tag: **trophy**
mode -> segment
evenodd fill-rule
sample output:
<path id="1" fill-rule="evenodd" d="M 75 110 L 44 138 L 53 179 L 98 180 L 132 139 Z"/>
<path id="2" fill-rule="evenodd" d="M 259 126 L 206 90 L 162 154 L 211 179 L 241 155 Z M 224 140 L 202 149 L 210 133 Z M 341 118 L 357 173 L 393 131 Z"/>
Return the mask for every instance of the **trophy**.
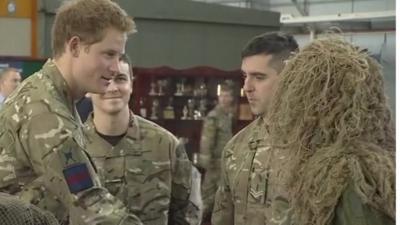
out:
<path id="1" fill-rule="evenodd" d="M 192 99 L 188 99 L 188 119 L 192 119 L 194 118 L 195 104 L 194 100 Z"/>
<path id="2" fill-rule="evenodd" d="M 207 87 L 204 81 L 204 79 L 201 79 L 198 85 L 197 92 L 198 92 L 198 96 L 202 97 L 203 99 L 207 94 Z"/>
<path id="3" fill-rule="evenodd" d="M 140 99 L 139 104 L 139 112 L 142 117 L 146 118 L 147 116 L 147 110 L 144 103 L 143 99 Z"/>
<path id="4" fill-rule="evenodd" d="M 182 114 L 183 116 L 180 118 L 183 120 L 187 120 L 188 118 L 188 108 L 186 105 L 183 107 Z"/>
<path id="5" fill-rule="evenodd" d="M 176 91 L 174 95 L 177 96 L 183 96 L 184 89 L 185 87 L 184 83 L 184 79 L 182 78 L 176 85 Z"/>
<path id="6" fill-rule="evenodd" d="M 200 78 L 202 79 L 197 79 L 195 83 L 195 87 L 193 91 L 193 95 L 196 97 L 204 97 L 206 93 L 206 86 L 204 82 L 204 79 Z"/>
<path id="7" fill-rule="evenodd" d="M 174 109 L 172 105 L 173 105 L 173 99 L 171 96 L 168 101 L 168 105 L 164 108 L 163 113 L 163 118 L 166 119 L 175 119 L 175 114 Z"/>
<path id="8" fill-rule="evenodd" d="M 207 93 L 207 88 L 205 84 L 206 83 L 202 83 L 199 88 L 200 90 L 200 96 L 202 97 L 206 97 Z"/>
<path id="9" fill-rule="evenodd" d="M 167 80 L 163 79 L 157 81 L 158 85 L 158 91 L 157 95 L 161 96 L 164 95 L 165 95 L 165 91 L 167 84 Z"/>
<path id="10" fill-rule="evenodd" d="M 151 114 L 150 119 L 155 120 L 159 119 L 158 116 L 159 104 L 160 104 L 158 99 L 155 99 L 152 103 L 152 110 Z"/>
<path id="11" fill-rule="evenodd" d="M 156 91 L 156 86 L 157 86 L 155 82 L 153 80 L 150 84 L 150 90 L 149 95 L 152 96 L 156 95 L 157 94 Z"/>

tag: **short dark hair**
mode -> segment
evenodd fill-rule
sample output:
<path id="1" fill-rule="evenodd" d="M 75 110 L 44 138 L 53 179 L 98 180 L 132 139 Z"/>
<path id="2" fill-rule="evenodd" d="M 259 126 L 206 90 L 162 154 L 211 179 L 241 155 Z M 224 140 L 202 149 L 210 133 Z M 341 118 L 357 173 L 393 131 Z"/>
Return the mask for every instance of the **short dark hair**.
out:
<path id="1" fill-rule="evenodd" d="M 132 71 L 133 67 L 132 69 L 133 66 L 132 61 L 128 54 L 126 53 L 122 55 L 121 54 L 120 61 L 127 63 L 129 67 L 129 70 L 130 74 L 129 74 L 133 81 L 134 77 L 133 70 Z"/>
<path id="2" fill-rule="evenodd" d="M 254 37 L 246 44 L 241 53 L 241 58 L 243 59 L 250 56 L 258 55 L 263 54 L 268 55 L 272 55 L 272 63 L 277 64 L 279 72 L 283 67 L 284 60 L 288 59 L 293 52 L 297 52 L 299 48 L 297 42 L 292 35 L 281 32 L 268 32 Z"/>

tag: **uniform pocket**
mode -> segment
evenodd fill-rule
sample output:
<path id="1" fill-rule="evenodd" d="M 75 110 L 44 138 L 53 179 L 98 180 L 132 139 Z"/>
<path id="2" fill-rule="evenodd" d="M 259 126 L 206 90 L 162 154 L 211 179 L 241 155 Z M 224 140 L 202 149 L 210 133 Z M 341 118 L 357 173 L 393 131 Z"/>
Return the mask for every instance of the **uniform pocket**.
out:
<path id="1" fill-rule="evenodd" d="M 273 214 L 269 217 L 266 217 L 267 219 L 270 218 L 270 221 L 267 222 L 267 224 L 280 225 L 290 225 L 291 223 L 292 210 L 289 206 L 289 204 L 287 200 L 282 197 L 277 197 L 272 201 L 271 208 L 271 214 Z"/>
<path id="2" fill-rule="evenodd" d="M 157 218 L 163 215 L 167 215 L 169 207 L 171 191 L 171 172 L 170 161 L 155 161 L 149 160 L 154 158 L 145 154 L 141 156 L 127 156 L 126 175 L 126 186 L 128 205 L 131 211 L 139 214 L 141 219 L 147 220 Z"/>
<path id="3" fill-rule="evenodd" d="M 103 157 L 94 157 L 93 159 L 95 164 L 98 169 L 98 173 L 101 181 L 111 194 L 121 199 L 121 201 L 126 201 L 122 197 L 123 192 L 122 188 L 125 184 L 124 173 L 124 157 L 113 157 L 109 158 Z"/>

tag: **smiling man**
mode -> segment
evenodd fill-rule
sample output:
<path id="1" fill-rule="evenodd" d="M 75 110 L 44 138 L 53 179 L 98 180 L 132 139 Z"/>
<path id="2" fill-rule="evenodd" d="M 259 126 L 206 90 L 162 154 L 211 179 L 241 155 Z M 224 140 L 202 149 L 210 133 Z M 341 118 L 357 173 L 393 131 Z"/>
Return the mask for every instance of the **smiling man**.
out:
<path id="1" fill-rule="evenodd" d="M 289 58 L 292 53 L 298 50 L 298 45 L 292 36 L 280 33 L 266 33 L 252 39 L 245 47 L 242 52 L 242 63 L 241 68 L 244 78 L 244 90 L 250 106 L 252 113 L 259 117 L 233 137 L 224 148 L 221 159 L 221 182 L 218 189 L 215 200 L 212 218 L 212 224 L 217 225 L 244 225 L 248 224 L 255 225 L 272 225 L 271 218 L 268 216 L 273 209 L 271 207 L 271 196 L 268 194 L 275 188 L 274 184 L 268 182 L 269 176 L 270 161 L 272 152 L 269 148 L 269 143 L 267 139 L 267 132 L 264 119 L 268 110 L 280 73 L 284 66 L 284 61 Z"/>
<path id="2" fill-rule="evenodd" d="M 136 216 L 127 213 L 123 204 L 109 193 L 100 183 L 96 171 L 85 152 L 86 144 L 81 122 L 75 108 L 75 102 L 87 92 L 105 93 L 111 81 L 119 71 L 119 59 L 124 53 L 128 34 L 133 33 L 135 29 L 134 21 L 115 3 L 109 0 L 74 0 L 65 2 L 57 11 L 52 30 L 52 41 L 53 59 L 48 60 L 41 70 L 27 78 L 8 98 L 0 114 L 0 183 L 0 190 L 17 195 L 23 199 L 53 212 L 62 223 L 70 213 L 69 224 L 142 224 Z"/>
<path id="3" fill-rule="evenodd" d="M 84 131 L 88 138 L 88 151 L 97 167 L 102 181 L 111 194 L 119 198 L 130 211 L 139 217 L 145 225 L 198 225 L 201 219 L 200 210 L 200 203 L 191 197 L 195 188 L 194 178 L 192 174 L 192 165 L 187 156 L 184 148 L 170 132 L 152 122 L 133 114 L 129 107 L 129 101 L 132 93 L 133 79 L 131 65 L 127 57 L 123 56 L 119 64 L 120 72 L 112 80 L 104 94 L 90 94 L 93 104 L 93 113 L 86 122 Z"/>

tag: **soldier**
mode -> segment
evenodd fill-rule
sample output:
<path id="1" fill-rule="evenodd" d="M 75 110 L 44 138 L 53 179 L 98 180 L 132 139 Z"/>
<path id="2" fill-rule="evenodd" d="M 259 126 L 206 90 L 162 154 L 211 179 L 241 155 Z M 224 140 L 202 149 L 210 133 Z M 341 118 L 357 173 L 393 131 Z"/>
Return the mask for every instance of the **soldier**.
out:
<path id="1" fill-rule="evenodd" d="M 268 184 L 272 184 L 272 191 L 267 198 L 271 201 L 271 207 L 274 211 L 266 211 L 270 224 L 323 225 L 346 225 L 350 224 L 365 225 L 395 225 L 395 131 L 390 111 L 384 91 L 383 78 L 380 65 L 365 51 L 339 38 L 338 37 L 316 39 L 290 60 L 281 74 L 281 79 L 277 85 L 276 94 L 270 108 L 268 122 L 272 147 L 282 156 L 271 158 L 277 163 L 271 163 Z"/>
<path id="2" fill-rule="evenodd" d="M 215 196 L 220 178 L 220 172 L 221 156 L 222 150 L 225 145 L 232 137 L 232 119 L 235 102 L 234 95 L 234 86 L 232 81 L 228 80 L 221 84 L 220 94 L 218 97 L 218 103 L 213 110 L 210 111 L 203 121 L 203 125 L 200 145 L 199 164 L 200 167 L 206 170 L 206 171 L 202 185 L 202 194 L 204 206 L 204 214 L 205 220 L 208 220 L 211 216 Z"/>
<path id="3" fill-rule="evenodd" d="M 10 95 L 0 113 L 0 190 L 18 195 L 23 199 L 48 209 L 58 215 L 60 220 L 65 218 L 62 210 L 70 214 L 70 224 L 142 224 L 136 216 L 127 213 L 124 205 L 101 186 L 96 171 L 85 152 L 86 145 L 81 122 L 73 104 L 87 92 L 104 93 L 113 78 L 119 69 L 119 58 L 124 52 L 128 34 L 134 32 L 134 21 L 117 4 L 109 0 L 74 0 L 68 1 L 58 9 L 53 26 L 52 39 L 53 59 L 49 59 L 39 71 L 28 78 Z"/>
<path id="4" fill-rule="evenodd" d="M 199 202 L 191 198 L 192 185 L 196 185 L 192 175 L 192 164 L 188 159 L 184 148 L 171 133 L 152 122 L 133 114 L 129 107 L 129 100 L 132 93 L 133 79 L 131 63 L 124 55 L 119 65 L 120 73 L 112 79 L 110 84 L 104 94 L 90 94 L 94 110 L 86 122 L 84 131 L 88 138 L 88 151 L 99 171 L 104 186 L 114 195 L 121 200 L 130 211 L 139 217 L 144 224 L 150 225 L 175 224 L 173 225 L 199 224 L 201 218 Z M 198 177 L 198 184 L 200 188 L 200 177 Z"/>
<path id="5" fill-rule="evenodd" d="M 265 216 L 267 211 L 271 211 L 269 197 L 266 195 L 271 191 L 271 187 L 268 182 L 268 174 L 265 168 L 269 165 L 272 152 L 269 149 L 269 145 L 267 135 L 267 130 L 264 124 L 264 118 L 271 100 L 279 74 L 284 66 L 284 62 L 293 52 L 298 50 L 298 45 L 292 36 L 280 33 L 267 33 L 255 37 L 246 45 L 242 52 L 242 63 L 241 68 L 244 78 L 244 90 L 250 106 L 251 111 L 259 117 L 233 137 L 224 148 L 221 160 L 221 181 L 216 196 L 212 218 L 212 224 L 217 225 L 242 225 L 249 224 L 254 225 L 267 224 Z"/>

